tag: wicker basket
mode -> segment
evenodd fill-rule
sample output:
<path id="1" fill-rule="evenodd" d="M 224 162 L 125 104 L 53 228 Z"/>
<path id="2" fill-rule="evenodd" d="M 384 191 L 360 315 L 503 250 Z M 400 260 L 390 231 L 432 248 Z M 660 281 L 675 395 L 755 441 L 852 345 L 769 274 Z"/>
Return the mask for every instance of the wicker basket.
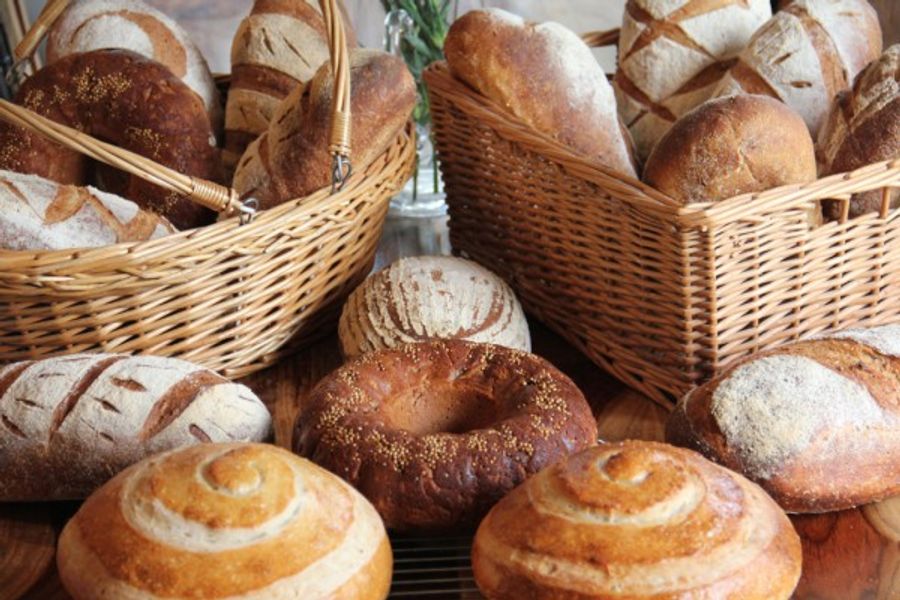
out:
<path id="1" fill-rule="evenodd" d="M 409 128 L 370 166 L 353 174 L 337 192 L 327 188 L 263 212 L 246 225 L 237 217 L 151 241 L 69 251 L 0 251 L 0 361 L 11 361 L 84 351 L 105 351 L 179 356 L 237 378 L 266 366 L 299 345 L 305 344 L 332 321 L 343 297 L 362 280 L 372 266 L 389 200 L 411 175 L 415 159 L 415 140 Z M 241 210 L 233 190 L 195 180 L 41 118 L 20 107 L 3 104 L 0 116 L 41 132 L 59 142 L 225 212 Z M 332 153 L 349 156 L 349 77 L 347 44 L 333 0 L 320 0 L 328 27 L 336 85 Z"/>
<path id="2" fill-rule="evenodd" d="M 852 173 L 832 176 L 804 186 L 789 186 L 719 202 L 683 207 L 648 186 L 590 162 L 517 120 L 513 115 L 452 77 L 445 63 L 436 63 L 426 73 L 433 114 L 433 126 L 449 203 L 451 242 L 455 250 L 494 269 L 514 286 L 527 310 L 556 330 L 620 380 L 666 405 L 738 357 L 826 329 L 856 325 L 867 326 L 900 321 L 900 210 L 888 210 L 890 189 L 900 187 L 900 160 L 870 165 Z M 852 193 L 883 188 L 882 212 L 809 229 L 807 211 L 824 198 L 843 201 L 845 216 Z M 617 32 L 589 36 L 596 46 L 616 40 Z"/>

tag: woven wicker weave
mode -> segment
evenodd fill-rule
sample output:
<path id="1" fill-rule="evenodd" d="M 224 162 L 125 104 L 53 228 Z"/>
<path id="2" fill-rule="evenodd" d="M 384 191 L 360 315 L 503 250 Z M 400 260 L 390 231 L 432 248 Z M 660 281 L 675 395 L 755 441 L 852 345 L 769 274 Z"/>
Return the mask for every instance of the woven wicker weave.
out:
<path id="1" fill-rule="evenodd" d="M 666 405 L 738 357 L 826 329 L 900 321 L 900 210 L 888 211 L 889 187 L 900 187 L 900 160 L 871 165 L 849 174 L 832 176 L 804 186 L 791 186 L 717 202 L 683 207 L 649 187 L 593 164 L 525 125 L 502 108 L 453 78 L 444 63 L 437 63 L 426 72 L 433 113 L 434 131 L 449 202 L 451 243 L 456 251 L 491 267 L 513 285 L 528 311 L 555 329 L 620 380 Z M 882 212 L 809 230 L 806 211 L 825 198 L 847 202 L 854 192 L 883 188 Z M 590 38 L 608 43 L 615 33 Z"/>
<path id="2" fill-rule="evenodd" d="M 363 279 L 371 267 L 390 197 L 409 179 L 416 158 L 413 132 L 407 129 L 367 169 L 359 169 L 334 195 L 328 188 L 260 213 L 250 224 L 241 225 L 237 216 L 206 227 L 150 241 L 79 250 L 30 252 L 0 251 L 0 362 L 84 351 L 143 353 L 182 357 L 236 378 L 268 365 L 298 345 L 304 344 L 332 322 L 342 298 Z M 335 123 L 349 124 L 349 82 L 346 42 L 333 0 L 322 0 L 336 73 Z M 133 172 L 171 189 L 192 190 L 199 200 L 227 211 L 234 209 L 230 189 L 220 193 L 208 182 L 184 182 L 167 170 L 143 160 L 130 164 Z M 92 152 L 104 160 L 104 150 L 128 164 L 128 153 L 102 145 L 86 136 L 60 133 L 68 146 Z M 332 152 L 345 153 L 349 133 L 333 129 Z M 0 116 L 23 112 L 5 108 Z"/>

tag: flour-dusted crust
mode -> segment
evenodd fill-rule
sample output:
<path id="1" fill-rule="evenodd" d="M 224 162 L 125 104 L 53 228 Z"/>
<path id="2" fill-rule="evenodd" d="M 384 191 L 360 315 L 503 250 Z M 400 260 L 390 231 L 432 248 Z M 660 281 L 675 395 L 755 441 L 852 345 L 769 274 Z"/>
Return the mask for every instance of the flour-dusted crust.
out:
<path id="1" fill-rule="evenodd" d="M 528 324 L 523 311 L 512 289 L 496 275 L 474 262 L 454 257 L 425 256 L 402 259 L 370 277 L 352 293 L 345 304 L 339 323 L 339 335 L 344 355 L 350 357 L 367 352 L 432 338 L 454 338 L 493 344 L 529 351 L 531 346 Z"/>
<path id="2" fill-rule="evenodd" d="M 245 386 L 233 383 L 209 370 L 181 360 L 167 358 L 100 354 L 81 354 L 8 365 L 0 374 L 0 500 L 34 501 L 83 498 L 116 473 L 151 454 L 176 447 L 203 442 L 240 440 L 259 441 L 270 435 L 271 417 L 262 402 Z"/>
<path id="3" fill-rule="evenodd" d="M 866 330 L 847 331 L 786 345 L 740 363 L 688 395 L 678 405 L 667 427 L 667 440 L 695 449 L 760 483 L 788 512 L 820 512 L 838 510 L 885 499 L 900 493 L 900 404 L 896 401 L 900 390 L 897 374 L 900 369 L 900 327 L 888 326 Z"/>
<path id="4" fill-rule="evenodd" d="M 62 531 L 57 558 L 61 582 L 75 600 L 110 598 L 133 600 L 198 597 L 255 600 L 285 600 L 289 599 L 384 600 L 391 581 L 392 554 L 384 527 L 374 508 L 355 490 L 335 476 L 279 448 L 262 444 L 216 443 L 159 454 L 129 468 L 92 495 Z"/>
<path id="5" fill-rule="evenodd" d="M 130 50 L 163 64 L 201 98 L 216 130 L 221 128 L 222 110 L 217 89 L 205 59 L 183 29 L 174 21 L 161 12 L 139 0 L 74 0 L 60 16 L 48 33 L 46 50 L 49 63 L 71 54 L 107 48 L 117 48 Z"/>
<path id="6" fill-rule="evenodd" d="M 500 9 L 473 10 L 456 21 L 448 33 L 445 49 L 448 64 L 453 75 L 504 107 L 529 125 L 589 158 L 627 175 L 636 176 L 636 167 L 632 156 L 630 137 L 618 117 L 614 94 L 602 70 L 590 50 L 576 34 L 557 23 L 532 24 Z"/>
<path id="7" fill-rule="evenodd" d="M 728 598 L 748 600 L 787 600 L 800 577 L 801 545 L 787 517 L 758 486 L 692 452 L 657 443 L 632 441 L 615 444 L 603 444 L 571 456 L 533 476 L 498 503 L 480 525 L 473 544 L 472 563 L 477 584 L 487 598 L 574 599 L 627 598 L 631 600 L 670 598 Z"/>
<path id="8" fill-rule="evenodd" d="M 744 47 L 755 30 L 772 15 L 770 4 L 765 0 L 683 0 L 662 2 L 658 0 L 629 0 L 626 5 L 619 43 L 619 67 L 614 82 L 620 112 L 634 139 L 639 158 L 645 160 L 658 140 L 678 118 L 710 97 L 728 65 Z"/>

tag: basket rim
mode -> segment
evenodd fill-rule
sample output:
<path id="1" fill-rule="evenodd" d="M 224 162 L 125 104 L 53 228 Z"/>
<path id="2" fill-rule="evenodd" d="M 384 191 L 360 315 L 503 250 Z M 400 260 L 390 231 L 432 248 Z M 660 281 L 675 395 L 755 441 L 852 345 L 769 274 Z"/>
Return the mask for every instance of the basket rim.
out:
<path id="1" fill-rule="evenodd" d="M 391 144 L 363 170 L 355 171 L 342 188 L 333 193 L 329 184 L 305 196 L 294 198 L 269 209 L 259 212 L 249 223 L 240 224 L 240 216 L 233 216 L 199 228 L 182 230 L 151 240 L 115 243 L 101 246 L 47 250 L 12 250 L 0 248 L 0 272 L 11 272 L 30 268 L 37 272 L 51 271 L 57 266 L 72 260 L 91 261 L 140 254 L 162 254 L 182 244 L 188 244 L 225 234 L 236 228 L 268 231 L 280 220 L 289 215 L 293 219 L 308 218 L 354 198 L 359 190 L 368 184 L 393 163 L 404 160 L 407 155 L 415 152 L 414 124 L 410 119 Z"/>
<path id="2" fill-rule="evenodd" d="M 642 182 L 577 154 L 570 148 L 528 125 L 498 103 L 483 95 L 452 75 L 447 62 L 443 60 L 433 63 L 426 69 L 425 76 L 429 90 L 452 94 L 456 106 L 473 117 L 490 120 L 497 132 L 507 138 L 514 134 L 515 141 L 559 164 L 574 174 L 603 187 L 624 189 L 632 203 L 649 213 L 667 218 L 684 227 L 712 227 L 745 219 L 758 220 L 770 211 L 804 208 L 814 201 L 825 199 L 848 201 L 853 194 L 887 187 L 900 188 L 900 157 L 870 164 L 849 172 L 835 174 L 804 184 L 790 184 L 763 191 L 743 194 L 722 200 L 684 205 Z M 890 220 L 900 213 L 898 207 L 884 215 L 875 214 L 876 218 Z"/>

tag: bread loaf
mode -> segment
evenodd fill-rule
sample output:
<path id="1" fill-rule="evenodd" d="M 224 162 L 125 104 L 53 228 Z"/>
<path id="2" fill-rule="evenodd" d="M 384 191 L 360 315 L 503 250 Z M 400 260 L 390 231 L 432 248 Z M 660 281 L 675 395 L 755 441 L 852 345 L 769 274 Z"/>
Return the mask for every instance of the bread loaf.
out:
<path id="1" fill-rule="evenodd" d="M 332 474 L 275 446 L 259 444 L 216 443 L 186 448 L 154 456 L 126 470 L 91 495 L 65 527 L 60 537 L 57 559 L 60 580 L 74 600 L 126 599 L 145 600 L 184 598 L 260 600 L 385 600 L 391 582 L 392 552 L 384 527 L 373 507 L 356 491 Z"/>
<path id="2" fill-rule="evenodd" d="M 657 0 L 629 0 L 626 5 L 619 41 L 619 59 L 614 84 L 620 114 L 632 133 L 639 158 L 645 161 L 658 140 L 678 118 L 710 97 L 722 76 L 759 26 L 772 16 L 769 0 L 717 0 L 701 2 L 661 2 Z"/>
<path id="3" fill-rule="evenodd" d="M 119 471 L 151 454 L 176 447 L 210 441 L 261 440 L 269 435 L 271 420 L 266 407 L 247 387 L 233 383 L 209 370 L 184 361 L 159 357 L 98 354 L 82 354 L 12 364 L 0 370 L 0 501 L 27 501 L 83 498 Z"/>
<path id="4" fill-rule="evenodd" d="M 73 0 L 48 31 L 46 50 L 47 62 L 51 63 L 70 54 L 108 48 L 117 48 L 130 50 L 163 64 L 202 99 L 215 131 L 220 131 L 222 126 L 222 109 L 218 92 L 205 59 L 183 29 L 174 21 L 156 9 L 139 0 Z"/>
<path id="5" fill-rule="evenodd" d="M 881 32 L 877 14 L 866 0 L 795 0 L 758 30 L 716 90 L 716 96 L 743 93 L 764 94 L 780 99 L 801 115 L 815 139 L 835 95 L 850 86 L 857 73 L 867 64 L 878 57 L 882 49 Z"/>
<path id="6" fill-rule="evenodd" d="M 900 45 L 894 45 L 859 74 L 851 91 L 840 94 L 834 101 L 828 117 L 820 132 L 818 143 L 821 173 L 825 175 L 851 171 L 871 163 L 900 157 Z M 879 210 L 882 202 L 881 189 L 857 194 L 850 201 L 849 214 L 850 218 L 863 214 Z M 838 201 L 827 201 L 825 207 L 826 218 L 840 219 L 842 208 Z M 896 207 L 900 198 L 900 190 L 893 189 L 891 207 Z"/>
<path id="7" fill-rule="evenodd" d="M 740 95 L 731 97 L 712 99 L 682 117 L 660 140 L 647 162 L 643 180 L 682 204 L 723 200 L 745 193 L 758 192 L 783 185 L 805 183 L 816 180 L 815 150 L 812 139 L 802 119 L 782 103 L 769 97 L 754 95 Z"/>
<path id="8" fill-rule="evenodd" d="M 252 196 L 259 201 L 261 208 L 268 208 L 288 200 L 304 196 L 330 184 L 332 180 L 332 158 L 329 152 L 333 79 L 330 63 L 325 63 L 307 85 L 297 87 L 281 104 L 267 129 L 245 152 L 235 172 L 233 186 L 243 197 Z M 402 59 L 383 52 L 370 50 L 353 50 L 350 59 L 351 97 L 351 134 L 352 162 L 354 170 L 361 172 L 388 147 L 407 123 L 416 102 L 415 82 Z"/>
<path id="9" fill-rule="evenodd" d="M 753 357 L 731 367 L 710 382 L 694 390 L 679 403 L 667 426 L 667 441 L 692 448 L 759 483 L 789 512 L 821 512 L 839 510 L 900 495 L 900 406 L 897 401 L 900 388 L 900 326 L 892 325 L 830 334 L 820 338 L 788 344 Z"/>
<path id="10" fill-rule="evenodd" d="M 472 562 L 476 583 L 487 598 L 502 600 L 525 599 L 613 599 L 735 598 L 759 600 L 787 600 L 800 577 L 801 545 L 786 515 L 757 485 L 688 451 L 657 443 L 633 441 L 594 447 L 563 460 L 533 476 L 501 500 L 481 523 L 473 543 Z"/>
<path id="11" fill-rule="evenodd" d="M 91 188 L 61 185 L 41 177 L 0 170 L 0 248 L 12 250 L 50 250 L 101 246 L 123 242 L 140 241 L 159 238 L 175 231 L 174 227 L 164 219 L 152 213 L 140 210 L 137 205 L 123 198 Z"/>
<path id="12" fill-rule="evenodd" d="M 249 15 L 240 24 L 233 40 L 231 53 L 232 77 L 226 107 L 226 144 L 223 159 L 230 168 L 234 167 L 249 144 L 268 128 L 269 123 L 281 101 L 298 85 L 309 81 L 329 58 L 329 47 L 325 25 L 317 0 L 255 0 Z M 355 46 L 355 38 L 350 20 L 344 11 L 343 24 L 351 47 Z"/>
<path id="13" fill-rule="evenodd" d="M 454 257 L 423 256 L 402 259 L 370 277 L 351 294 L 344 307 L 339 324 L 339 335 L 343 353 L 347 357 L 431 338 L 456 338 L 530 351 L 530 339 L 528 325 L 523 311 L 511 288 L 499 277 L 474 262 Z"/>
<path id="14" fill-rule="evenodd" d="M 614 94 L 603 71 L 587 46 L 576 34 L 556 23 L 532 24 L 500 9 L 473 10 L 456 21 L 449 30 L 444 49 L 449 67 L 454 76 L 505 108 L 528 125 L 589 158 L 626 175 L 637 176 L 630 136 L 617 114 Z"/>

